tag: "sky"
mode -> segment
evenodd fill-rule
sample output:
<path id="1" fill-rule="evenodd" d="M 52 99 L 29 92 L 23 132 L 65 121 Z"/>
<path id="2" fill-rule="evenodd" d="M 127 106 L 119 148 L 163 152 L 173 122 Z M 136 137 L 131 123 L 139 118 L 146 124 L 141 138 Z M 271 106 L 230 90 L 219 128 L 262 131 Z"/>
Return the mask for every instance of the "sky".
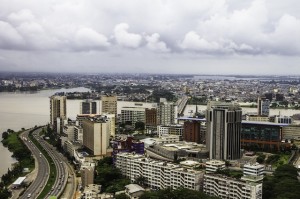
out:
<path id="1" fill-rule="evenodd" d="M 250 74 L 263 75 L 300 75 L 300 0 L 168 0 L 32 0 L 0 0 L 0 71 L 83 73 L 157 73 L 180 74 L 237 74 L 246 75 Z"/>

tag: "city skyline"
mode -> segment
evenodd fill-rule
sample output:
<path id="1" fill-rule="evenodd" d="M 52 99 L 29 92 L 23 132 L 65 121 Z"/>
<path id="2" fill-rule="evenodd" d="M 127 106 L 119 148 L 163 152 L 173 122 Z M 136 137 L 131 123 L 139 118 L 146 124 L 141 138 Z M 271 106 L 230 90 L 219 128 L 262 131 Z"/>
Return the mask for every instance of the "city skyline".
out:
<path id="1" fill-rule="evenodd" d="M 300 60 L 300 44 L 298 36 L 300 32 L 300 15 L 297 9 L 299 2 L 292 0 L 284 1 L 252 0 L 240 1 L 236 0 L 208 1 L 177 1 L 151 0 L 141 1 L 129 0 L 125 3 L 118 0 L 97 2 L 93 1 L 74 1 L 66 0 L 43 1 L 42 5 L 38 0 L 25 1 L 16 1 L 0 0 L 0 71 L 25 72 L 102 73 L 149 73 L 178 74 L 210 74 L 223 75 L 230 74 L 253 75 L 300 75 L 297 64 Z"/>

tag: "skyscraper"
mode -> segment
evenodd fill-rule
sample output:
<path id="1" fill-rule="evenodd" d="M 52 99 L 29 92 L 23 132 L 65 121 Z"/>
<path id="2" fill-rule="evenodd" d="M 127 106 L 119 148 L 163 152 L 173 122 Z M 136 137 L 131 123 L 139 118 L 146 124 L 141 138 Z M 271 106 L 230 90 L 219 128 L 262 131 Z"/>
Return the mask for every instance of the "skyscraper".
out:
<path id="1" fill-rule="evenodd" d="M 63 130 L 63 121 L 66 120 L 67 116 L 66 109 L 66 96 L 54 95 L 50 97 L 50 123 L 53 129 L 58 133 L 62 132 Z"/>
<path id="2" fill-rule="evenodd" d="M 117 96 L 113 95 L 105 95 L 101 96 L 102 105 L 101 112 L 103 114 L 115 114 L 116 117 L 117 115 Z"/>
<path id="3" fill-rule="evenodd" d="M 160 103 L 158 104 L 157 113 L 157 124 L 160 125 L 167 125 L 176 124 L 177 112 L 177 107 L 175 103 L 169 102 L 164 98 L 160 98 Z"/>
<path id="4" fill-rule="evenodd" d="M 241 143 L 241 131 L 242 111 L 238 104 L 233 103 L 209 102 L 207 108 L 207 112 L 206 116 L 207 120 L 207 138 L 206 145 L 210 155 L 210 159 L 225 160 L 232 160 L 240 158 Z"/>
<path id="5" fill-rule="evenodd" d="M 80 114 L 97 114 L 97 103 L 95 101 L 87 100 L 83 102 L 81 102 L 80 107 Z"/>
<path id="6" fill-rule="evenodd" d="M 258 116 L 264 116 L 268 117 L 269 115 L 269 111 L 270 101 L 264 97 L 258 97 L 258 103 L 257 101 L 258 111 Z"/>

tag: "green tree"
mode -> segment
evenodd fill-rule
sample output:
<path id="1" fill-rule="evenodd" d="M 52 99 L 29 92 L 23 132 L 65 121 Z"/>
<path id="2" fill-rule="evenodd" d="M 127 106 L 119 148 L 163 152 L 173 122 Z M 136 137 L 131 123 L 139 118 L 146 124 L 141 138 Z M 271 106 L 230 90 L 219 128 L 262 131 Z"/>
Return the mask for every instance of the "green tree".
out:
<path id="1" fill-rule="evenodd" d="M 117 199 L 129 199 L 131 198 L 124 193 L 121 194 L 117 195 L 114 197 Z"/>
<path id="2" fill-rule="evenodd" d="M 145 124 L 146 123 L 139 121 L 135 123 L 135 130 L 141 130 L 141 131 L 145 130 Z"/>

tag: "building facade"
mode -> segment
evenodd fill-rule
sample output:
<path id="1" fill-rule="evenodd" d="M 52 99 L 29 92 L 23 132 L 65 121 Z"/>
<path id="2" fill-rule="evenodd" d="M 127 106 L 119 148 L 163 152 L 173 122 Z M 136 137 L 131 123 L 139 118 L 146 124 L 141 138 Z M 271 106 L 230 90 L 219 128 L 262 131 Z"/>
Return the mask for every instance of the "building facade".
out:
<path id="1" fill-rule="evenodd" d="M 158 125 L 157 128 L 157 132 L 159 137 L 162 137 L 166 135 L 176 135 L 180 137 L 181 139 L 183 135 L 183 126 L 181 125 Z"/>
<path id="2" fill-rule="evenodd" d="M 80 114 L 97 114 L 97 102 L 89 100 L 87 100 L 85 101 L 80 103 Z"/>
<path id="3" fill-rule="evenodd" d="M 102 97 L 101 95 L 101 100 L 102 104 L 101 111 L 102 114 L 115 114 L 113 115 L 117 116 L 117 96 L 113 95 L 103 95 Z"/>
<path id="4" fill-rule="evenodd" d="M 146 108 L 145 110 L 145 114 L 146 118 L 145 121 L 145 125 L 151 127 L 156 127 L 157 125 L 157 109 L 155 108 L 150 108 L 152 109 Z"/>
<path id="5" fill-rule="evenodd" d="M 207 117 L 207 127 L 206 146 L 210 153 L 210 159 L 225 160 L 233 160 L 241 158 L 241 129 L 242 115 L 242 111 L 238 104 L 227 103 L 213 102 L 208 103 L 206 119 Z"/>
<path id="6" fill-rule="evenodd" d="M 262 199 L 262 183 L 250 182 L 245 180 L 235 179 L 216 174 L 205 174 L 204 177 L 203 192 L 209 195 L 218 197 L 226 199 Z"/>
<path id="7" fill-rule="evenodd" d="M 268 118 L 269 114 L 270 106 L 270 101 L 264 97 L 259 97 L 257 102 L 258 110 L 258 116 L 267 116 Z"/>
<path id="8" fill-rule="evenodd" d="M 86 118 L 82 121 L 83 133 L 83 145 L 92 152 L 93 155 L 98 156 L 106 155 L 107 154 L 107 150 L 109 146 L 109 137 L 110 139 L 109 125 L 107 121 L 107 117 L 97 116 L 99 117 L 90 117 Z"/>
<path id="9" fill-rule="evenodd" d="M 58 133 L 64 132 L 63 131 L 63 121 L 67 119 L 67 116 L 66 101 L 67 100 L 66 96 L 54 95 L 50 97 L 50 123 L 53 129 Z"/>
<path id="10" fill-rule="evenodd" d="M 176 124 L 177 122 L 177 107 L 176 103 L 169 102 L 168 103 L 166 99 L 162 98 L 161 97 L 160 102 L 158 105 L 157 112 L 157 124 L 160 125 L 167 125 Z"/>
<path id="11" fill-rule="evenodd" d="M 241 144 L 243 149 L 250 150 L 259 149 L 264 151 L 268 151 L 279 150 L 280 148 L 281 143 L 282 139 L 282 128 L 283 126 L 287 126 L 287 124 L 279 124 L 268 122 L 259 122 L 243 121 L 242 125 L 241 136 Z"/>
<path id="12" fill-rule="evenodd" d="M 117 168 L 119 168 L 124 176 L 128 177 L 133 182 L 139 177 L 144 177 L 146 185 L 153 189 L 163 189 L 170 188 L 174 189 L 182 187 L 190 189 L 199 191 L 202 187 L 202 181 L 204 173 L 201 171 L 197 171 L 192 169 L 188 169 L 183 167 L 178 164 L 169 163 L 161 161 L 157 161 L 146 157 L 142 155 L 133 154 L 125 153 L 120 153 L 116 155 L 116 160 L 115 164 Z"/>
<path id="13" fill-rule="evenodd" d="M 141 122 L 145 123 L 145 108 L 135 107 L 123 107 L 121 110 L 121 122 L 127 124 L 125 123 L 130 123 L 134 128 L 136 122 Z"/>

